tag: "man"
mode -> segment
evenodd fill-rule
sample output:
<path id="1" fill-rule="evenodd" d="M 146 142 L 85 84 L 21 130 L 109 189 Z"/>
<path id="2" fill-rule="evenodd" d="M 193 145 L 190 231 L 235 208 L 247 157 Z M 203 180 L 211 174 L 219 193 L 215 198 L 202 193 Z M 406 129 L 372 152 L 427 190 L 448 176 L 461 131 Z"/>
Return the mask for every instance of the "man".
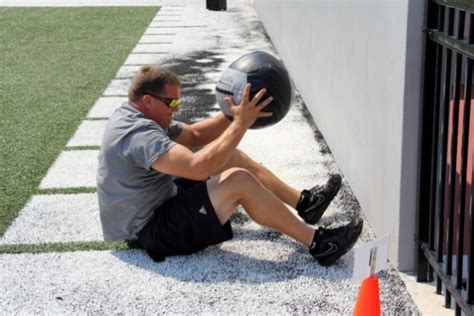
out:
<path id="1" fill-rule="evenodd" d="M 354 245 L 362 229 L 362 220 L 353 220 L 347 225 L 334 229 L 320 228 L 316 230 L 308 224 L 315 224 L 321 217 L 332 199 L 337 193 L 341 184 L 341 176 L 332 175 L 326 185 L 300 192 L 284 183 L 266 168 L 252 160 L 244 153 L 236 148 L 248 128 L 260 117 L 272 114 L 260 111 L 272 101 L 272 97 L 263 98 L 265 90 L 260 91 L 249 100 L 250 84 L 245 87 L 241 104 L 235 105 L 230 98 L 225 99 L 233 116 L 232 123 L 222 114 L 190 125 L 173 120 L 173 115 L 179 108 L 180 82 L 172 72 L 155 65 L 142 67 L 134 78 L 129 89 L 129 100 L 113 113 L 107 124 L 99 157 L 99 166 L 97 178 L 101 221 L 105 240 L 117 240 L 136 239 L 154 260 L 161 261 L 165 256 L 189 254 L 232 238 L 232 228 L 229 220 L 238 205 L 242 205 L 250 217 L 258 224 L 278 230 L 309 247 L 310 254 L 322 265 L 331 265 Z M 284 204 L 295 208 L 305 223 L 292 213 Z"/>

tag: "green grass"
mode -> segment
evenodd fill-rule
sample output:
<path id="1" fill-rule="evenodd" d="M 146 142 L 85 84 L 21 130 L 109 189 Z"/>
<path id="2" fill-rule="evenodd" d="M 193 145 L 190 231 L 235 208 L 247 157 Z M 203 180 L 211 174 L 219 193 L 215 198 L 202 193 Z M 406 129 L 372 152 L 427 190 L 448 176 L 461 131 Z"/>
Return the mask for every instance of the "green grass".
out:
<path id="1" fill-rule="evenodd" d="M 37 192 L 40 181 L 74 132 L 93 104 L 98 99 L 139 39 L 159 8 L 155 7 L 59 8 L 0 8 L 0 236 L 4 234 L 5 230 L 31 196 Z"/>
<path id="2" fill-rule="evenodd" d="M 39 189 L 34 193 L 39 194 L 45 195 L 58 194 L 72 194 L 89 193 L 93 193 L 97 192 L 97 191 L 96 187 L 77 187 L 73 188 L 63 188 L 43 189 Z"/>
<path id="3" fill-rule="evenodd" d="M 100 146 L 73 146 L 65 148 L 65 151 L 82 150 L 100 150 Z"/>
<path id="4" fill-rule="evenodd" d="M 116 250 L 137 249 L 139 248 L 138 244 L 134 241 L 105 242 L 97 241 L 90 242 L 80 242 L 58 243 L 29 244 L 0 245 L 0 254 L 10 254 L 33 253 L 63 252 L 85 251 L 98 250 Z"/>

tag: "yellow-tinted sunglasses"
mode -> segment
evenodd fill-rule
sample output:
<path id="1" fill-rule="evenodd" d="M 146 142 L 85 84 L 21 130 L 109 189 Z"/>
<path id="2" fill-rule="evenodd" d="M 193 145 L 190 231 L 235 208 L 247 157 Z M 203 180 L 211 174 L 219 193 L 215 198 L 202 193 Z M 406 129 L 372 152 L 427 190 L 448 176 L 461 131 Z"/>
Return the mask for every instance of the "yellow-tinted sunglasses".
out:
<path id="1" fill-rule="evenodd" d="M 148 92 L 144 93 L 154 98 L 159 100 L 166 104 L 169 108 L 173 109 L 179 106 L 181 102 L 182 101 L 178 98 L 168 98 L 150 93 Z"/>

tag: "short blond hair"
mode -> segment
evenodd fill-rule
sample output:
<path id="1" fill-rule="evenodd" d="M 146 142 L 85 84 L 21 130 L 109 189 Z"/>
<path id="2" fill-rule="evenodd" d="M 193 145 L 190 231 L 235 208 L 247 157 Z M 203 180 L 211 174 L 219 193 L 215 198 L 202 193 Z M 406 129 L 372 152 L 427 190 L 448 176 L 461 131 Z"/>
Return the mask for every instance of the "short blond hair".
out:
<path id="1" fill-rule="evenodd" d="M 130 85 L 128 92 L 128 97 L 130 101 L 134 101 L 140 98 L 147 93 L 161 94 L 166 84 L 171 85 L 176 85 L 180 86 L 180 82 L 176 75 L 171 71 L 161 67 L 157 65 L 147 65 L 140 68 L 140 69 L 133 79 Z"/>

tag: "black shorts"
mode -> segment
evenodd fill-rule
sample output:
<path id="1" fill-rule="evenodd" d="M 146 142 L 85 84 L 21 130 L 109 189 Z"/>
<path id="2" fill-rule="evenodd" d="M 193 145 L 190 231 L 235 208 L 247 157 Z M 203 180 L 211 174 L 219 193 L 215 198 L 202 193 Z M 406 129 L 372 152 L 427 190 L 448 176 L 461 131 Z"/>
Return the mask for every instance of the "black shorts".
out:
<path id="1" fill-rule="evenodd" d="M 210 246 L 232 239 L 233 235 L 232 229 L 229 220 L 223 226 L 219 221 L 208 195 L 207 186 L 205 181 L 196 181 L 177 179 L 178 192 L 176 196 L 168 200 L 156 209 L 152 218 L 138 234 L 138 242 L 141 247 L 145 249 L 152 258 L 157 261 L 164 260 L 164 256 L 191 254 Z"/>

